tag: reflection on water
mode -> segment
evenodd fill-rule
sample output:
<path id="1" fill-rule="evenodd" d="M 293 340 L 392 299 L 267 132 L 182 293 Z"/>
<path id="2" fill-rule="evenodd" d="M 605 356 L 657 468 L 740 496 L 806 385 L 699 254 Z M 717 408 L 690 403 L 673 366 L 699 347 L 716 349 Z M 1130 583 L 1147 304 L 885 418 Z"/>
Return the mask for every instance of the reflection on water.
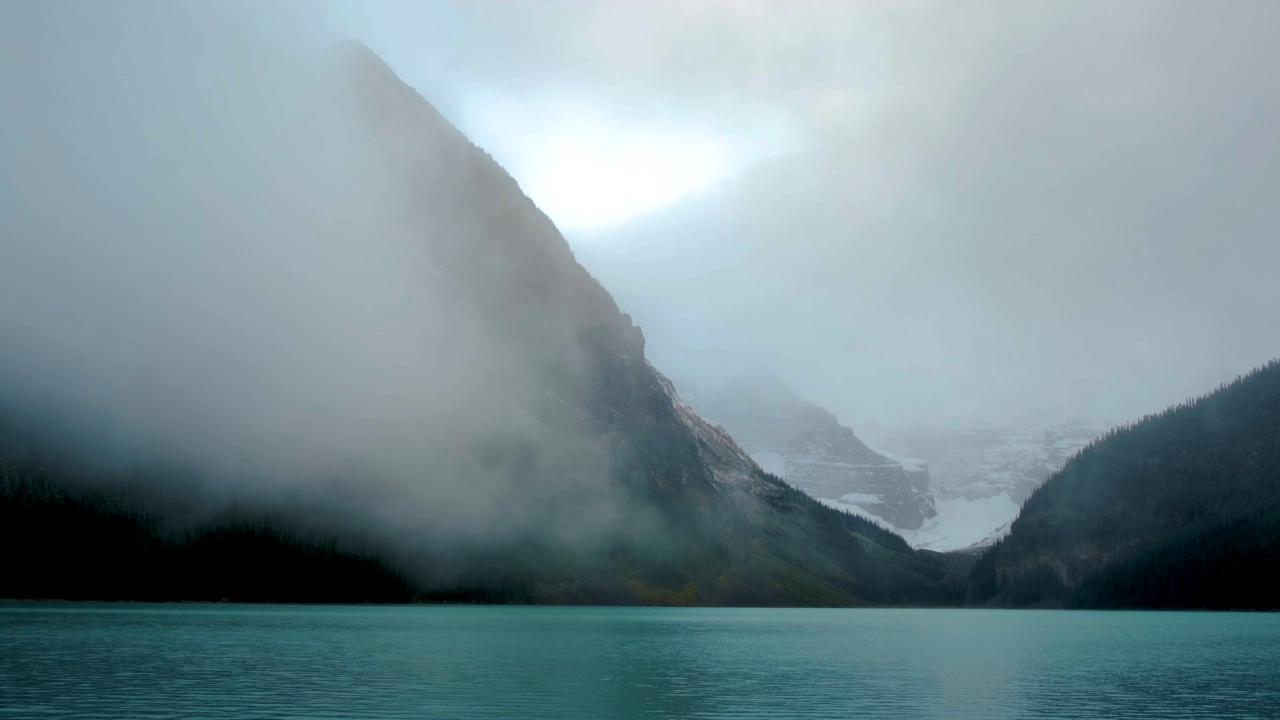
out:
<path id="1" fill-rule="evenodd" d="M 1280 713 L 1280 614 L 1102 613 L 951 610 L 808 610 L 470 607 L 327 607 L 168 605 L 0 604 L 0 717 L 187 718 L 568 718 L 629 717 L 747 718 L 826 717 L 943 718 L 1049 717 L 1080 718 L 1277 717 Z"/>

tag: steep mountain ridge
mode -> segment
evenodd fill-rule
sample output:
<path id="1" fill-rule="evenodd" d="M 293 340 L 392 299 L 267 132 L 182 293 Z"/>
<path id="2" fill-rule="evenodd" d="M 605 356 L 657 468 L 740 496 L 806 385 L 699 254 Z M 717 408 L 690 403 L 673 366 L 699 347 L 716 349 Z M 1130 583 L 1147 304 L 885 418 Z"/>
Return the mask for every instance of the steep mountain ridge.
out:
<path id="1" fill-rule="evenodd" d="M 430 252 L 487 331 L 518 347 L 533 388 L 521 408 L 548 433 L 539 443 L 570 437 L 608 465 L 577 468 L 589 490 L 600 484 L 623 494 L 616 526 L 607 530 L 610 553 L 590 559 L 633 577 L 627 584 L 635 599 L 668 602 L 826 603 L 883 602 L 902 590 L 923 597 L 936 592 L 943 573 L 871 523 L 833 513 L 788 491 L 785 485 L 761 472 L 728 437 L 687 410 L 670 385 L 644 358 L 644 337 L 599 283 L 577 264 L 561 235 L 497 163 L 454 131 L 456 143 L 443 149 L 413 142 L 413 127 L 448 124 L 371 53 L 357 46 L 350 49 L 358 85 L 386 154 L 403 171 L 407 191 L 406 224 L 430 243 Z M 552 521 L 573 525 L 579 518 L 556 516 Z M 578 581 L 582 598 L 593 597 Z M 434 135 L 450 135 L 450 129 L 438 128 Z M 419 192 L 443 186 L 448 192 Z"/>

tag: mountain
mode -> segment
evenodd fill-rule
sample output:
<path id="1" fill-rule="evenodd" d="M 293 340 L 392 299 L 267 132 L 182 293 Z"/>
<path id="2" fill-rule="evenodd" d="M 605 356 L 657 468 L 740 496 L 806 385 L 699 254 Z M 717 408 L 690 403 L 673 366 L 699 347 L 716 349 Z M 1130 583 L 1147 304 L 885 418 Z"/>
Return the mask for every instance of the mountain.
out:
<path id="1" fill-rule="evenodd" d="M 1143 608 L 1280 609 L 1280 598 L 1265 580 L 1280 571 L 1280 361 L 1274 361 L 1208 394 L 1110 432 L 1082 450 L 1029 497 L 1007 536 L 983 555 L 973 568 L 968 600 L 975 604 Z"/>
<path id="2" fill-rule="evenodd" d="M 802 400 L 778 378 L 757 373 L 711 389 L 689 384 L 686 394 L 690 404 L 703 416 L 723 426 L 760 466 L 835 508 L 849 510 L 888 524 L 914 547 L 943 552 L 959 550 L 973 552 L 993 542 L 1007 532 L 1023 500 L 1076 452 L 1101 434 L 1100 423 L 1040 421 L 1003 426 L 914 427 L 880 431 L 875 444 L 893 451 L 873 450 L 826 410 Z"/>
<path id="3" fill-rule="evenodd" d="M 190 184 L 215 183 L 188 217 L 166 217 L 165 232 L 252 206 L 250 229 L 200 246 L 196 274 L 242 240 L 258 259 L 275 243 L 305 240 L 297 254 L 229 273 L 262 273 L 265 292 L 243 282 L 231 286 L 260 304 L 219 306 L 227 287 L 211 284 L 208 309 L 143 348 L 161 348 L 207 330 L 210 319 L 230 325 L 274 321 L 277 305 L 286 322 L 269 325 L 242 356 L 205 341 L 189 348 L 210 378 L 230 377 L 207 396 L 173 365 L 181 385 L 150 393 L 135 415 L 115 405 L 166 373 L 132 374 L 118 394 L 104 393 L 102 413 L 79 411 L 74 393 L 55 402 L 34 393 L 8 392 L 3 502 L 8 516 L 46 517 L 48 523 L 11 525 L 2 538 L 8 557 L 24 552 L 32 572 L 0 578 L 0 596 L 196 599 L 222 591 L 216 582 L 199 592 L 155 578 L 151 553 L 127 549 L 163 545 L 164 568 L 195 557 L 204 536 L 243 538 L 223 545 L 215 564 L 227 573 L 274 543 L 326 562 L 351 563 L 392 589 L 402 578 L 418 597 L 461 600 L 573 603 L 828 605 L 956 603 L 960 597 L 953 562 L 909 548 L 902 538 L 863 518 L 832 510 L 764 471 L 720 428 L 695 414 L 645 357 L 645 337 L 604 288 L 579 265 L 559 232 L 505 171 L 362 45 L 345 46 L 340 60 L 307 97 L 315 103 L 254 149 L 234 144 L 247 131 L 231 122 L 218 125 L 225 151 L 180 168 Z M 94 575 L 65 576 L 84 547 L 100 542 L 95 524 L 75 524 L 88 512 L 110 527 L 133 527 L 102 547 L 129 576 L 149 576 L 146 593 Z M 308 274 L 360 269 L 374 253 L 386 254 L 389 271 L 358 291 L 309 282 Z M 266 157 L 243 178 L 227 172 L 226 156 L 251 158 Z M 302 186 L 277 195 L 249 195 L 244 187 L 278 193 L 281 177 Z M 312 174 L 299 177 L 268 161 L 298 163 Z M 185 354 L 155 350 L 147 359 L 157 364 Z M 57 370 L 30 363 L 20 366 L 34 377 Z M 341 311 L 336 316 L 310 313 L 317 302 Z M 347 215 L 342 202 L 372 196 Z M 262 597 L 262 593 L 227 590 L 225 597 Z M 217 362 L 199 354 L 217 346 Z"/>
<path id="4" fill-rule="evenodd" d="M 1075 453 L 1104 432 L 1104 423 L 1085 421 L 1061 421 L 1044 419 L 1013 424 L 961 425 L 881 429 L 875 439 L 877 446 L 928 462 L 937 514 L 908 537 L 913 546 L 945 551 L 986 546 L 1007 532 L 1022 502 Z"/>
<path id="5" fill-rule="evenodd" d="M 811 495 L 838 508 L 843 506 L 887 523 L 898 531 L 917 529 L 936 514 L 929 491 L 929 468 L 908 461 L 900 462 L 873 451 L 827 410 L 799 398 L 790 388 L 774 377 L 741 378 L 712 390 L 701 390 L 690 394 L 690 402 L 701 415 L 723 426 L 761 467 Z"/>
<path id="6" fill-rule="evenodd" d="M 1104 424 L 1099 422 L 1045 419 L 1002 425 L 962 425 L 909 428 L 881 432 L 876 440 L 894 451 L 922 458 L 931 464 L 934 493 L 943 498 L 981 499 L 1004 493 L 1019 505 L 1055 471 L 1079 450 L 1105 432 Z"/>

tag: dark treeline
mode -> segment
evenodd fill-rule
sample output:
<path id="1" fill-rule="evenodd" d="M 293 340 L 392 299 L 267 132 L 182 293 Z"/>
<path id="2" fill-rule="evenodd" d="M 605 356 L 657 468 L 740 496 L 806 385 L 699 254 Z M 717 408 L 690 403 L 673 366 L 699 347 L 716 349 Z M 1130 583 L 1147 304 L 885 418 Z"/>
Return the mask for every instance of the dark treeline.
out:
<path id="1" fill-rule="evenodd" d="M 1084 449 L 1028 499 L 1009 535 L 978 560 L 972 572 L 969 602 L 1011 605 L 1058 605 L 1105 608 L 1280 609 L 1280 594 L 1271 590 L 1271 580 L 1280 570 L 1280 361 L 1274 361 L 1212 392 L 1111 431 Z"/>
<path id="2" fill-rule="evenodd" d="M 529 575 L 511 569 L 536 566 L 542 576 L 555 561 L 537 554 L 535 548 L 507 548 L 500 558 L 474 557 L 474 574 L 488 578 L 484 582 L 425 589 L 376 556 L 344 549 L 332 540 L 320 540 L 287 529 L 288 522 L 230 507 L 191 527 L 175 527 L 172 517 L 183 513 L 170 494 L 140 485 L 87 483 L 9 464 L 0 475 L 0 598 L 92 600 L 347 603 L 441 602 L 498 604 L 546 602 Z M 901 538 L 857 516 L 834 512 L 819 515 L 829 521 L 823 533 L 862 533 L 876 538 L 858 553 L 866 563 L 857 589 L 875 603 L 956 604 L 964 591 L 960 576 L 937 558 L 922 558 L 911 573 L 879 560 L 879 552 L 910 553 Z M 783 482 L 785 504 L 817 502 Z M 919 595 L 922 578 L 938 588 L 934 596 Z M 495 571 L 483 572 L 486 561 Z"/>
<path id="3" fill-rule="evenodd" d="M 285 522 L 230 507 L 190 527 L 172 522 L 179 505 L 171 495 L 137 485 L 88 483 L 70 476 L 66 470 L 6 453 L 0 475 L 0 597 L 34 599 L 355 603 L 360 602 L 405 602 L 414 599 L 414 589 L 402 574 L 372 556 L 339 547 L 337 543 L 289 531 Z"/>

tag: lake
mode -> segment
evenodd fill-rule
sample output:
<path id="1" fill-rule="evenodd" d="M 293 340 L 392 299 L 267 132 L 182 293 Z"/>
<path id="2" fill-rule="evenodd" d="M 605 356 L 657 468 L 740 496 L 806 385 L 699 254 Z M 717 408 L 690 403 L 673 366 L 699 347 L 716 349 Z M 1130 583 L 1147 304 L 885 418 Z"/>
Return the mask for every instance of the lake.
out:
<path id="1" fill-rule="evenodd" d="M 1261 614 L 870 609 L 860 610 L 401 606 L 397 607 L 0 603 L 0 718 L 84 717 L 89 718 L 749 718 L 848 717 L 921 718 L 1257 718 L 1280 717 L 1280 614 Z"/>

